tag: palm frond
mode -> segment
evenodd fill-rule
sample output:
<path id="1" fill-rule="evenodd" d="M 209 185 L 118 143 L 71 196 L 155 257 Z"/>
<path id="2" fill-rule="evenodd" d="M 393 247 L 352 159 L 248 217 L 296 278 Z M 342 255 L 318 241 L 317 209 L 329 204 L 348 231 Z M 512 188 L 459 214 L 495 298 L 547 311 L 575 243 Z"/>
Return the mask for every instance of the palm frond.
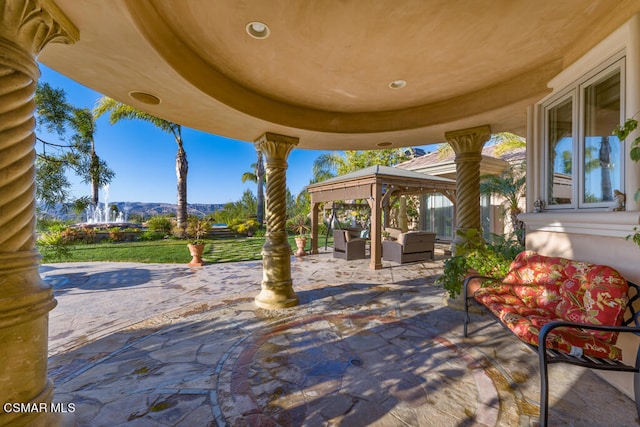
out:
<path id="1" fill-rule="evenodd" d="M 336 153 L 323 153 L 314 161 L 313 166 L 313 174 L 314 178 L 320 181 L 336 176 L 337 170 L 340 164 L 344 163 L 344 158 L 340 154 Z"/>
<path id="2" fill-rule="evenodd" d="M 241 178 L 243 184 L 244 183 L 247 181 L 254 182 L 252 183 L 257 183 L 258 179 L 257 175 L 255 173 L 249 172 L 244 172 Z"/>
<path id="3" fill-rule="evenodd" d="M 508 132 L 501 132 L 492 136 L 492 140 L 496 141 L 495 154 L 499 156 L 505 153 L 518 149 L 526 147 L 526 142 L 525 138 L 515 134 Z"/>
<path id="4" fill-rule="evenodd" d="M 174 123 L 157 117 L 148 113 L 139 110 L 126 104 L 105 96 L 99 99 L 93 109 L 93 114 L 96 119 L 109 112 L 109 123 L 113 125 L 121 120 L 142 120 L 150 123 L 164 131 L 172 134 L 178 139 L 180 135 L 180 126 Z"/>
<path id="5" fill-rule="evenodd" d="M 448 143 L 442 143 L 437 146 L 437 148 L 438 158 L 441 160 L 449 157 L 453 155 L 454 153 L 453 147 Z"/>

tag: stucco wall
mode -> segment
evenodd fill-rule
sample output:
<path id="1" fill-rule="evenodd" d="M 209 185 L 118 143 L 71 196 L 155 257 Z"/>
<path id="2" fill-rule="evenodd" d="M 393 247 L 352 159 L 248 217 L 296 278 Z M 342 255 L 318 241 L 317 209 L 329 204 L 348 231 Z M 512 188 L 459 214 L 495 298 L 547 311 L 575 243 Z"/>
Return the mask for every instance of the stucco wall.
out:
<path id="1" fill-rule="evenodd" d="M 552 93 L 529 110 L 527 161 L 527 213 L 521 216 L 527 225 L 527 249 L 543 254 L 608 265 L 615 268 L 629 281 L 640 284 L 640 247 L 625 239 L 640 222 L 640 204 L 633 200 L 633 195 L 640 184 L 640 167 L 629 160 L 630 143 L 626 143 L 625 160 L 624 191 L 627 195 L 627 212 L 611 212 L 607 209 L 548 209 L 542 214 L 533 214 L 533 201 L 543 197 L 545 187 L 543 125 L 544 119 L 541 106 L 544 102 L 562 92 L 574 82 L 613 56 L 622 54 L 626 58 L 624 106 L 624 113 L 627 118 L 640 111 L 640 16 L 635 16 L 582 57 L 577 59 L 549 83 Z M 593 371 L 634 399 L 633 384 L 633 375 L 624 373 Z M 634 335 L 627 334 L 618 340 L 618 345 L 622 348 L 624 361 L 634 366 L 640 338 Z M 629 141 L 637 136 L 637 132 L 630 136 Z"/>

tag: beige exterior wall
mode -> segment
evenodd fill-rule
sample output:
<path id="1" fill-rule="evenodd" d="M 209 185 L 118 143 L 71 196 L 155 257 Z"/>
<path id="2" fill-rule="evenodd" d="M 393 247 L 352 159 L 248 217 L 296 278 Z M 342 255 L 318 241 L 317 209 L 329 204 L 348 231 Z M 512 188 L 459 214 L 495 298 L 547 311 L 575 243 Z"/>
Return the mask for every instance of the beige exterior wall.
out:
<path id="1" fill-rule="evenodd" d="M 640 206 L 633 199 L 633 195 L 640 186 L 640 166 L 629 160 L 629 143 L 627 143 L 624 158 L 625 163 L 624 191 L 627 195 L 627 212 L 614 212 L 607 209 L 589 210 L 574 209 L 548 210 L 540 214 L 529 213 L 521 215 L 527 226 L 527 248 L 545 255 L 558 256 L 612 266 L 618 270 L 630 281 L 640 284 L 640 247 L 625 239 L 640 222 Z M 533 212 L 532 202 L 539 198 L 544 199 L 544 152 L 542 104 L 613 56 L 622 53 L 626 56 L 626 92 L 624 96 L 625 117 L 630 117 L 640 111 L 640 16 L 635 16 L 587 54 L 577 60 L 548 84 L 554 90 L 550 95 L 529 110 L 529 121 L 528 140 L 533 144 L 528 144 L 527 161 L 528 178 L 527 185 L 527 212 Z M 633 398 L 633 375 L 626 373 L 613 373 L 594 371 Z M 617 342 L 622 348 L 625 362 L 634 365 L 640 337 L 626 335 Z M 629 142 L 637 136 L 632 134 Z"/>

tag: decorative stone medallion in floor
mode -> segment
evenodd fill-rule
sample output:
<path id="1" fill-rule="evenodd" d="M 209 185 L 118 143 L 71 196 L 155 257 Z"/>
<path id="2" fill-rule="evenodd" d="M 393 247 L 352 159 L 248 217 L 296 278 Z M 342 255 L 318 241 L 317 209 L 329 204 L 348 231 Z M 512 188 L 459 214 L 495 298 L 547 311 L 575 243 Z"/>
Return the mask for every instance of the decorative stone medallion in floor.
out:
<path id="1" fill-rule="evenodd" d="M 427 324 L 385 316 L 345 314 L 341 315 L 319 315 L 283 321 L 277 325 L 255 331 L 234 345 L 216 366 L 217 394 L 212 395 L 212 406 L 221 410 L 215 414 L 218 425 L 303 426 L 333 425 L 352 426 L 375 425 L 495 425 L 498 418 L 499 397 L 494 384 L 481 367 L 467 354 L 439 335 Z"/>

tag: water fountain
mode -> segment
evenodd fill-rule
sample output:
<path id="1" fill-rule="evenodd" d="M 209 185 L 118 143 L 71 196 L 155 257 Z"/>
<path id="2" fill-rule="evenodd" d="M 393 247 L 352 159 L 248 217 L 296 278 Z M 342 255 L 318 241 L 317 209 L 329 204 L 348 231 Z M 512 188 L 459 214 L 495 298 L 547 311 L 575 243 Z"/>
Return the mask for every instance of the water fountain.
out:
<path id="1" fill-rule="evenodd" d="M 112 205 L 109 204 L 109 190 L 110 186 L 108 184 L 102 187 L 102 200 L 104 201 L 96 206 L 90 205 L 85 209 L 86 221 L 76 225 L 80 227 L 101 228 L 110 228 L 114 227 L 127 228 L 140 228 L 140 224 L 128 223 L 128 214 L 131 208 L 125 204 L 124 211 L 117 212 L 117 210 L 112 210 Z"/>

